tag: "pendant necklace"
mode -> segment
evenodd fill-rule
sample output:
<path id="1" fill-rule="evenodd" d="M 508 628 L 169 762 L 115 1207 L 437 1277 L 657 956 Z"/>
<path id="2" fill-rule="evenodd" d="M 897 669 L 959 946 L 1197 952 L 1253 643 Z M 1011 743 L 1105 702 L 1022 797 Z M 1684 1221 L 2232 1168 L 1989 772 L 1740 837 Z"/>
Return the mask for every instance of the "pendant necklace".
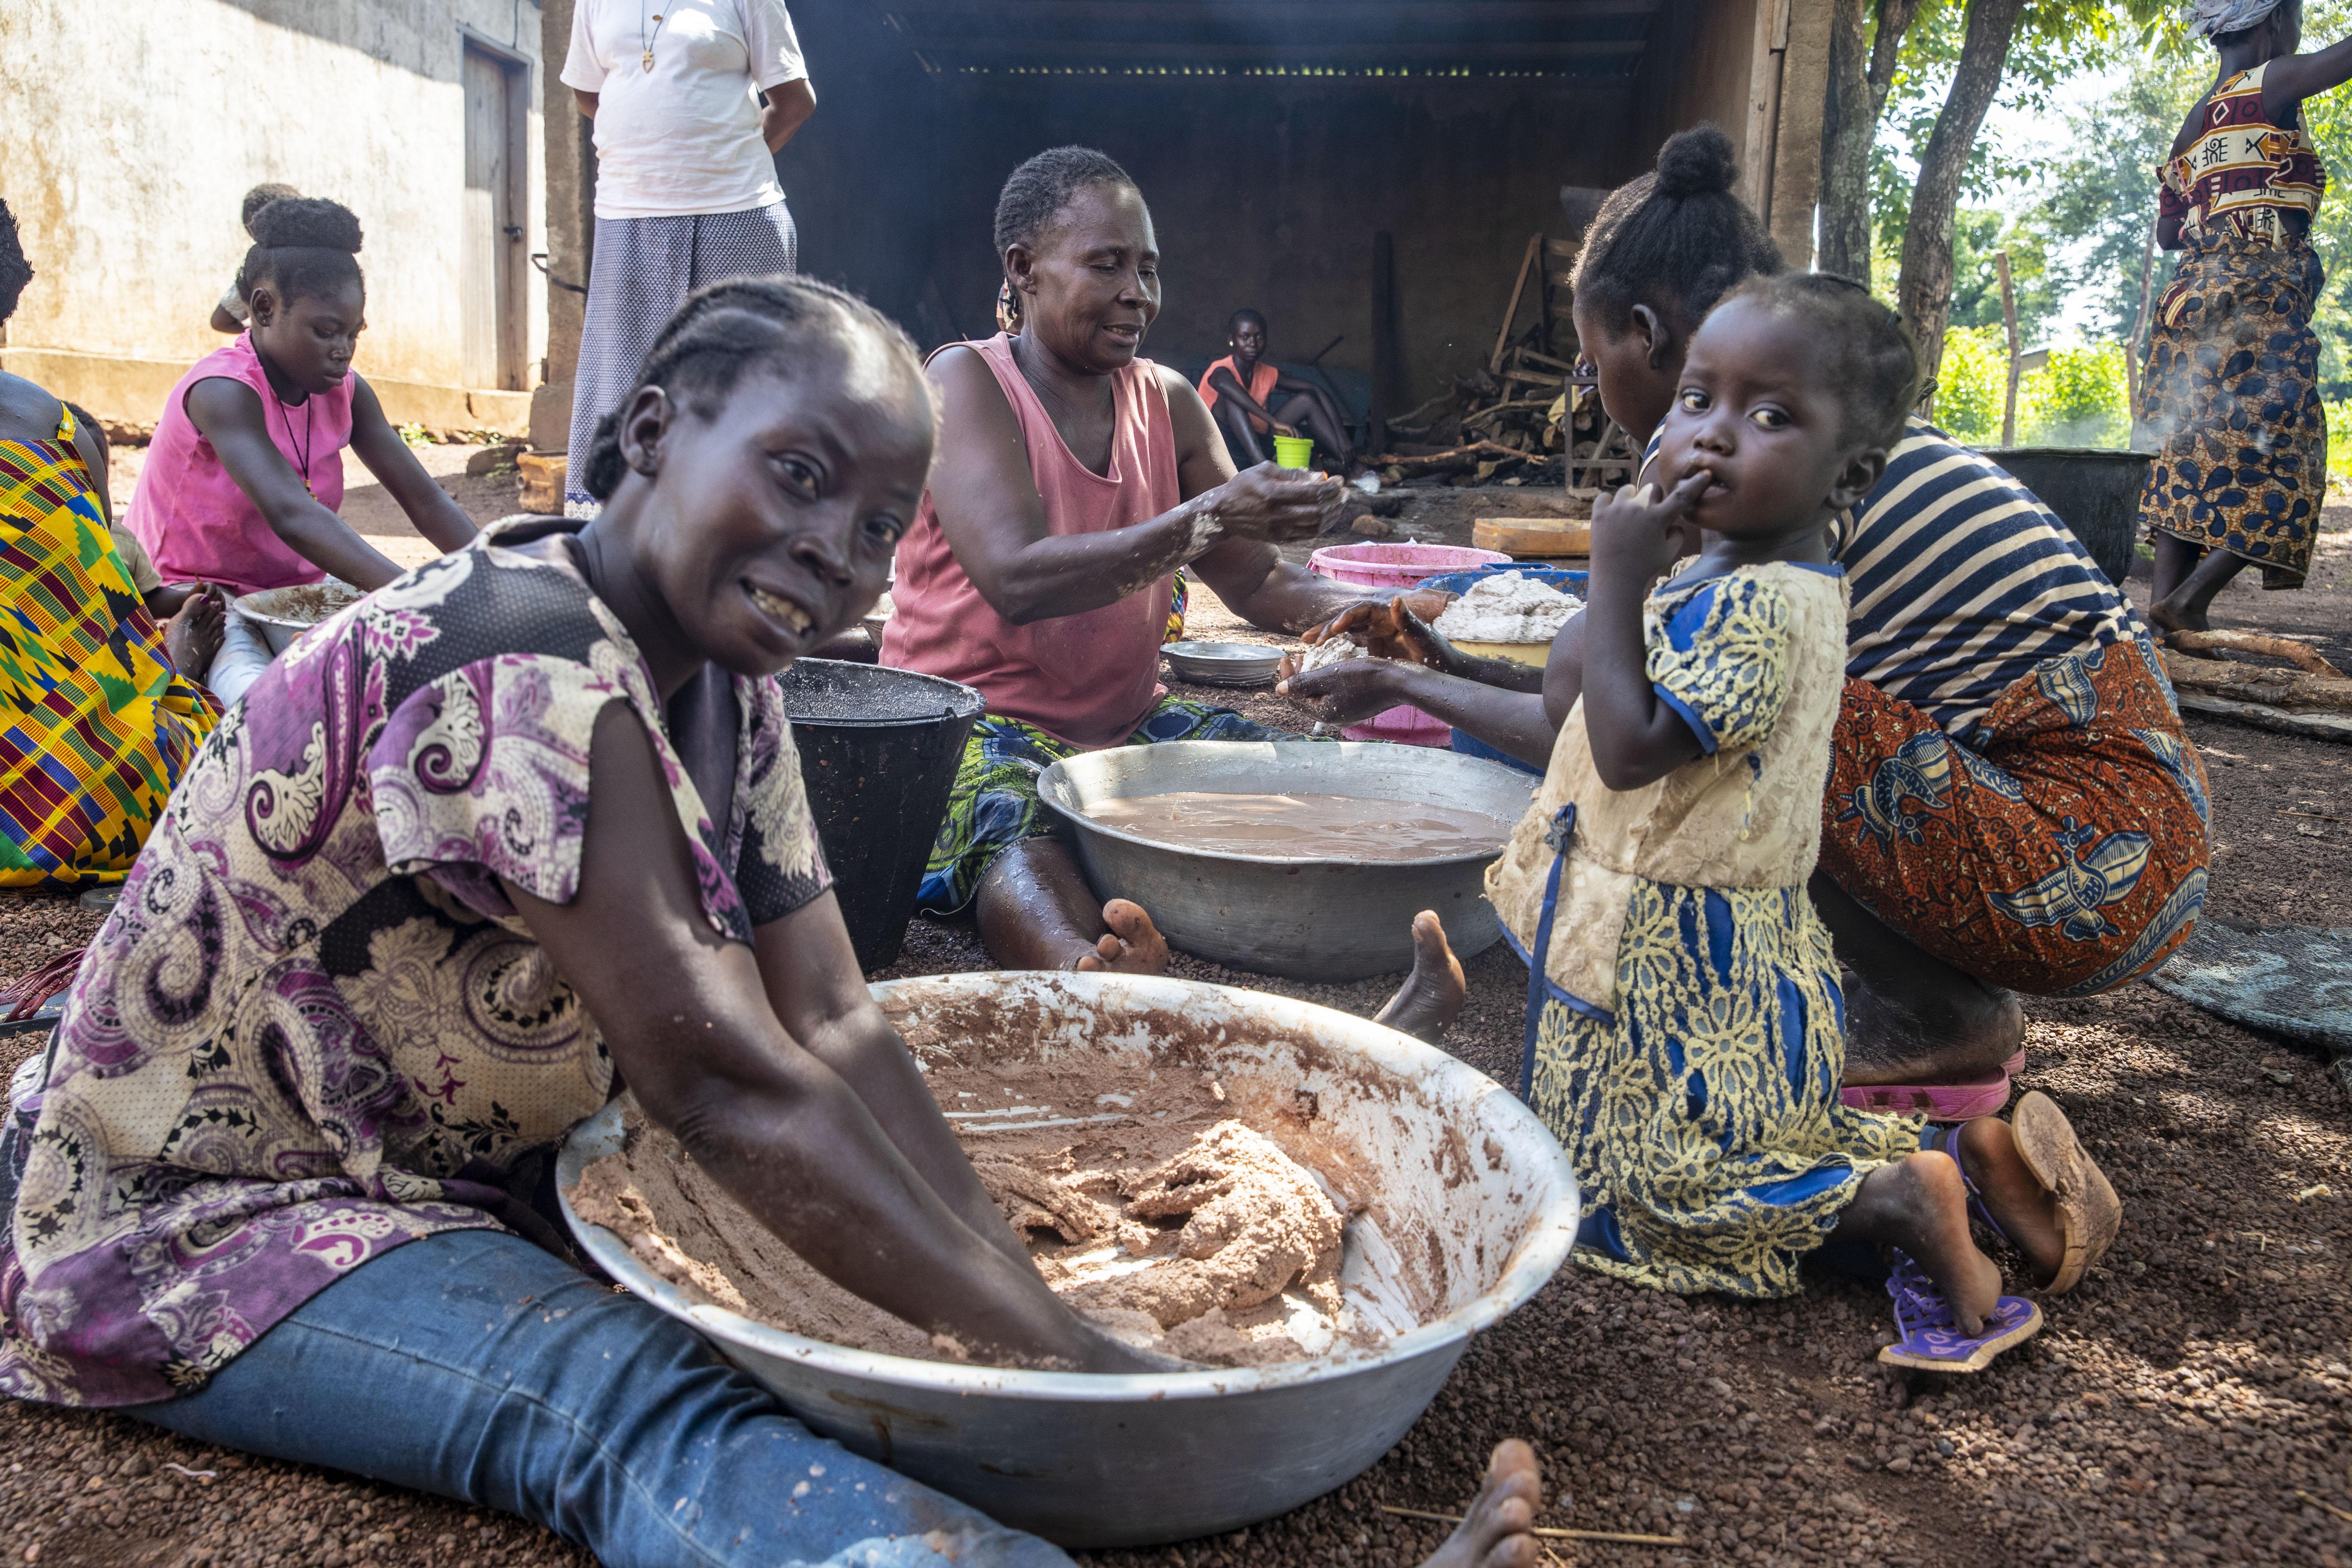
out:
<path id="1" fill-rule="evenodd" d="M 640 16 L 641 64 L 644 71 L 649 73 L 654 68 L 653 42 L 657 39 L 659 29 L 664 19 L 661 14 L 654 14 L 652 17 L 653 27 L 650 35 L 646 33 L 645 15 L 641 0 Z"/>
<path id="2" fill-rule="evenodd" d="M 315 397 L 304 399 L 305 426 L 299 449 L 299 472 L 307 492 L 315 500 L 317 495 L 311 484 L 310 468 L 310 456 Z M 277 403 L 286 427 L 288 445 L 292 447 L 295 444 L 289 407 L 271 381 L 270 389 L 272 397 Z"/>

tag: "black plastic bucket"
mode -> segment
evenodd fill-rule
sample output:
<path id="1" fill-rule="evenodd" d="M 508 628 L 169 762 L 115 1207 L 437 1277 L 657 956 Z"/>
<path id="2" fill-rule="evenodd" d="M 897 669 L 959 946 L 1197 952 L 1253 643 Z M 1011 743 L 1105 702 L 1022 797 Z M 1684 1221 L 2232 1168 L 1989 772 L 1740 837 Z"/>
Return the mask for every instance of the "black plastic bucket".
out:
<path id="1" fill-rule="evenodd" d="M 845 661 L 802 658 L 778 678 L 798 748 L 803 778 L 838 900 L 861 969 L 869 972 L 895 963 L 972 723 L 984 706 L 980 692 L 964 685 L 912 671 Z"/>
<path id="2" fill-rule="evenodd" d="M 2021 447 L 1981 449 L 1984 456 L 2020 481 L 2068 526 L 2114 584 L 2122 585 L 2136 550 L 2139 497 L 2154 454 L 2111 448 Z"/>

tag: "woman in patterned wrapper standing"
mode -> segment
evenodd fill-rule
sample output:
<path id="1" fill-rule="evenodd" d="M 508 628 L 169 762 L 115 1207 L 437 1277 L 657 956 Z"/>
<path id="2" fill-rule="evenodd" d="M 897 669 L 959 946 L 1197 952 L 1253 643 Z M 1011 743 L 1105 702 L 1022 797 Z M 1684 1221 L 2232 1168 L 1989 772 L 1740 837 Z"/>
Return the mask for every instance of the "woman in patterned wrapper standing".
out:
<path id="1" fill-rule="evenodd" d="M 593 515 L 584 473 L 598 421 L 631 392 L 641 361 L 664 324 L 693 289 L 725 278 L 797 271 L 797 232 L 772 159 L 814 113 L 816 100 L 784 0 L 578 0 L 562 78 L 594 126 L 596 226 L 571 416 L 565 510 L 574 515 Z"/>
<path id="2" fill-rule="evenodd" d="M 2156 307 L 2138 420 L 2159 448 L 2140 500 L 2156 552 L 2151 619 L 2166 630 L 2206 629 L 2212 597 L 2249 563 L 2261 566 L 2265 589 L 2302 586 L 2326 490 L 2326 428 L 2315 383 L 2319 345 L 2310 322 L 2324 275 L 2307 237 L 2326 179 L 2300 117 L 2301 101 L 2352 79 L 2352 37 L 2313 55 L 2299 55 L 2301 0 L 2194 0 L 2193 25 L 2220 52 L 2218 81 L 2188 117 L 2159 177 L 2158 244 L 2183 256 Z"/>

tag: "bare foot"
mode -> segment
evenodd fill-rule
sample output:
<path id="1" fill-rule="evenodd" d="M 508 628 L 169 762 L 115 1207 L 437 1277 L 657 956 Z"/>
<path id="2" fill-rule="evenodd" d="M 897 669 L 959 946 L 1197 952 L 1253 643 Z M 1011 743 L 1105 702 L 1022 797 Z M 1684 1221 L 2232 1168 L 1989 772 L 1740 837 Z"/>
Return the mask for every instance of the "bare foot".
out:
<path id="1" fill-rule="evenodd" d="M 208 669 L 222 643 L 225 628 L 225 609 L 217 596 L 207 590 L 193 594 L 162 628 L 165 650 L 177 671 L 190 679 L 201 680 Z"/>
<path id="2" fill-rule="evenodd" d="M 1510 1439 L 1499 1444 L 1493 1453 L 1480 1490 L 1452 1535 L 1424 1563 L 1423 1568 L 1532 1568 L 1540 1552 L 1531 1531 L 1540 1491 L 1540 1477 L 1534 1451 L 1524 1441 Z"/>
<path id="3" fill-rule="evenodd" d="M 1145 910 L 1133 901 L 1115 899 L 1102 906 L 1102 918 L 1110 930 L 1097 942 L 1095 952 L 1078 959 L 1074 967 L 1080 972 L 1108 971 L 1150 974 L 1163 973 L 1168 963 L 1168 945 Z"/>
<path id="4" fill-rule="evenodd" d="M 1900 1247 L 1927 1271 L 1967 1334 L 1977 1335 L 1999 1299 L 2001 1277 L 1998 1267 L 1975 1246 L 1969 1233 L 1966 1190 L 1958 1165 L 1942 1152 L 1923 1152 L 1876 1170 L 1864 1179 L 1854 1200 L 1840 1216 L 1839 1232 Z"/>
<path id="5" fill-rule="evenodd" d="M 2020 1152 L 2010 1122 L 1990 1116 L 1973 1119 L 1960 1128 L 1960 1149 L 1969 1177 L 1998 1226 L 2026 1259 L 2037 1282 L 2046 1284 L 2055 1277 L 2065 1254 L 2056 1196 L 2041 1184 Z"/>
<path id="6" fill-rule="evenodd" d="M 2210 630 L 2210 616 L 2204 607 L 2188 608 L 2179 593 L 2155 601 L 2147 609 L 2147 618 L 2162 632 Z"/>
<path id="7" fill-rule="evenodd" d="M 1412 929 L 1415 952 L 1412 973 L 1373 1020 L 1434 1045 L 1465 1002 L 1466 986 L 1462 966 L 1450 949 L 1440 919 L 1433 910 L 1423 910 L 1414 917 Z"/>

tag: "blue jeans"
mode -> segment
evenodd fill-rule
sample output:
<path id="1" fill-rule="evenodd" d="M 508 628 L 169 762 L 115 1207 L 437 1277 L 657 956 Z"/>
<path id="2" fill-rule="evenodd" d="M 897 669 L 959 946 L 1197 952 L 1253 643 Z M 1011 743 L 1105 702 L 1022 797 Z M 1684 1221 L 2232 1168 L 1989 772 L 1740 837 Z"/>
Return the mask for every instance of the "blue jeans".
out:
<path id="1" fill-rule="evenodd" d="M 404 1244 L 303 1304 L 191 1395 L 122 1411 L 203 1442 L 332 1468 L 518 1514 L 589 1549 L 606 1568 L 777 1568 L 794 1563 L 878 1568 L 1072 1568 L 1062 1551 L 814 1436 L 691 1330 L 635 1298 L 606 1289 L 562 1261 L 510 1234 L 468 1230 Z"/>

